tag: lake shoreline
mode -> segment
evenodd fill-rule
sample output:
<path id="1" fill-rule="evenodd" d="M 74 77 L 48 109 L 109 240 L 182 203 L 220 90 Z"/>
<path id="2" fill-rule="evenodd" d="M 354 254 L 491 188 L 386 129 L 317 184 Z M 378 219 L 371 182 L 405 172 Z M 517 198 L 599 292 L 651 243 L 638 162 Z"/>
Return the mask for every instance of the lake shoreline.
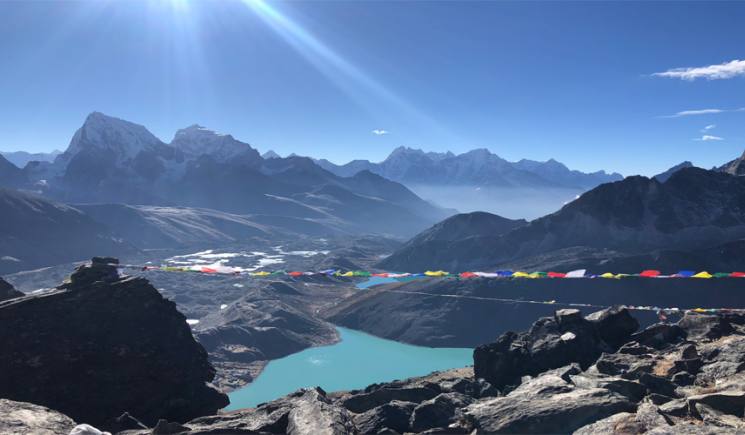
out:
<path id="1" fill-rule="evenodd" d="M 328 392 L 342 392 L 364 387 L 371 384 L 425 376 L 438 371 L 462 368 L 472 364 L 472 348 L 432 348 L 412 345 L 384 339 L 364 332 L 336 326 L 341 340 L 324 346 L 315 346 L 279 359 L 269 361 L 258 376 L 250 383 L 229 392 L 231 404 L 222 411 L 227 412 L 253 407 L 305 387 L 319 386 Z M 389 364 L 378 364 L 386 359 Z"/>

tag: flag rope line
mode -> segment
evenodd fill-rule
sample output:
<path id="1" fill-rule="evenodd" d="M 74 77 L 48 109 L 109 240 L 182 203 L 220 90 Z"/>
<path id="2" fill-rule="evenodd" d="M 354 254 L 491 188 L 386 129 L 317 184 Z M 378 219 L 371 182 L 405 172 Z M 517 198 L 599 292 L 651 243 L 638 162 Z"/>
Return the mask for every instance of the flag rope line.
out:
<path id="1" fill-rule="evenodd" d="M 269 271 L 219 265 L 166 266 L 109 264 L 120 269 L 139 269 L 143 271 L 190 272 L 210 274 L 238 275 L 251 277 L 288 276 L 294 277 L 307 276 L 326 276 L 360 278 L 371 277 L 394 278 L 459 278 L 463 279 L 474 278 L 497 278 L 554 279 L 567 278 L 578 279 L 582 278 L 587 279 L 601 278 L 608 279 L 619 279 L 632 277 L 651 278 L 695 278 L 699 279 L 722 278 L 745 278 L 745 272 L 724 272 L 710 273 L 706 271 L 697 272 L 688 270 L 684 270 L 671 275 L 663 275 L 659 270 L 647 270 L 634 274 L 617 273 L 587 274 L 585 269 L 574 270 L 565 273 L 557 272 L 529 272 L 505 270 L 501 270 L 494 272 L 470 272 L 452 273 L 440 270 L 415 273 L 372 272 L 359 270 L 343 272 L 337 269 L 331 269 L 319 271 L 289 271 L 283 270 Z"/>
<path id="2" fill-rule="evenodd" d="M 537 272 L 529 274 L 525 272 L 500 271 L 495 273 L 475 272 L 465 272 L 458 274 L 452 274 L 442 271 L 413 274 L 409 273 L 373 273 L 365 271 L 351 271 L 343 273 L 337 270 L 330 270 L 315 272 L 289 272 L 282 270 L 271 272 L 262 271 L 258 272 L 224 266 L 217 268 L 205 266 L 191 266 L 185 267 L 173 266 L 129 265 L 109 264 L 119 269 L 136 269 L 142 271 L 183 272 L 240 276 L 249 276 L 253 278 L 264 278 L 282 276 L 296 277 L 307 276 L 352 277 L 360 278 L 379 277 L 399 279 L 442 278 L 489 278 L 510 279 L 533 278 L 562 278 L 581 279 L 610 278 L 602 275 L 587 275 L 583 269 L 551 276 L 552 272 L 544 274 Z M 380 289 L 385 292 L 435 297 L 445 297 L 511 303 L 550 305 L 558 305 L 571 307 L 603 309 L 607 306 L 603 305 L 585 303 L 559 302 L 555 300 L 544 301 L 449 294 L 432 293 L 392 289 Z M 655 312 L 664 320 L 668 314 L 696 313 L 701 314 L 730 313 L 745 313 L 745 309 L 731 308 L 695 308 L 683 309 L 675 307 L 621 305 L 630 310 Z M 710 274 L 703 272 L 686 276 L 680 274 L 664 276 L 657 271 L 645 271 L 639 274 L 624 274 L 612 277 L 616 279 L 624 277 L 663 278 L 745 278 L 745 273 L 735 272 L 728 274 Z"/>

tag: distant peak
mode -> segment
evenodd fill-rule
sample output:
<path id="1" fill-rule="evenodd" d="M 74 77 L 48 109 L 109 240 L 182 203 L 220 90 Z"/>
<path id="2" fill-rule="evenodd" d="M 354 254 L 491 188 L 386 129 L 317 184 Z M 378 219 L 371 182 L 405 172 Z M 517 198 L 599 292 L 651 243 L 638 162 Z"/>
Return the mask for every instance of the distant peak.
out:
<path id="1" fill-rule="evenodd" d="M 262 154 L 262 158 L 266 159 L 270 159 L 281 158 L 281 156 L 272 150 L 269 150 Z"/>
<path id="2" fill-rule="evenodd" d="M 193 124 L 189 126 L 181 129 L 177 131 L 175 137 L 184 136 L 196 136 L 194 135 L 203 136 L 219 136 L 221 137 L 230 135 L 221 134 L 214 131 L 198 124 Z"/>
<path id="3" fill-rule="evenodd" d="M 404 146 L 400 146 L 396 148 L 391 152 L 390 156 L 406 154 L 421 154 L 421 155 L 425 154 L 423 150 L 419 149 L 412 148 Z"/>

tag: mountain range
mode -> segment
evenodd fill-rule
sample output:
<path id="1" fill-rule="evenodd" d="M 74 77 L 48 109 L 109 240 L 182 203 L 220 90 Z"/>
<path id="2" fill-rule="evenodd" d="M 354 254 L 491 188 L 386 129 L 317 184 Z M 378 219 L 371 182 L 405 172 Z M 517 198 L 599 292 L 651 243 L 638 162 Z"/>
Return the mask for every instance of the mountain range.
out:
<path id="1" fill-rule="evenodd" d="M 19 169 L 4 159 L 0 160 L 0 186 L 30 190 L 49 198 L 66 203 L 126 204 L 131 205 L 207 208 L 234 214 L 246 214 L 298 219 L 329 228 L 334 232 L 353 232 L 410 235 L 454 212 L 427 203 L 400 184 L 368 172 L 359 173 L 351 177 L 341 177 L 324 170 L 307 157 L 264 158 L 253 148 L 229 135 L 219 134 L 196 124 L 178 131 L 168 145 L 140 125 L 94 112 L 75 133 L 67 149 L 51 162 L 34 161 Z"/>
<path id="2" fill-rule="evenodd" d="M 423 198 L 444 206 L 464 211 L 485 211 L 516 219 L 522 218 L 533 219 L 555 211 L 572 198 L 602 183 L 623 179 L 620 174 L 602 171 L 587 173 L 569 169 L 563 164 L 553 159 L 543 162 L 524 159 L 516 162 L 510 162 L 484 149 L 476 149 L 462 154 L 427 152 L 417 149 L 398 147 L 381 163 L 375 163 L 365 160 L 355 160 L 343 165 L 337 165 L 325 160 L 316 160 L 319 165 L 339 176 L 348 176 L 366 170 L 403 184 Z"/>
<path id="3" fill-rule="evenodd" d="M 685 168 L 674 172 L 666 181 L 637 176 L 596 187 L 554 213 L 511 229 L 507 227 L 497 230 L 487 227 L 480 232 L 455 237 L 445 234 L 418 236 L 380 263 L 380 267 L 389 270 L 420 270 L 436 268 L 456 271 L 511 266 L 550 264 L 556 266 L 577 263 L 578 257 L 606 261 L 626 256 L 636 256 L 657 250 L 680 251 L 702 250 L 745 238 L 745 178 L 698 168 Z M 459 227 L 454 223 L 473 219 L 472 214 L 450 217 L 451 227 Z M 435 231 L 437 226 L 425 234 Z"/>
<path id="4" fill-rule="evenodd" d="M 553 159 L 543 162 L 524 159 L 517 162 L 510 162 L 485 149 L 476 149 L 457 155 L 451 152 L 442 153 L 430 152 L 399 146 L 381 163 L 372 163 L 367 160 L 355 160 L 343 165 L 336 165 L 326 160 L 317 160 L 320 166 L 340 176 L 350 176 L 362 170 L 367 170 L 394 181 L 406 184 L 451 185 L 520 188 L 562 187 L 574 189 L 589 189 L 606 182 L 615 181 L 623 178 L 620 174 L 601 171 L 586 173 L 569 169 L 563 164 Z"/>

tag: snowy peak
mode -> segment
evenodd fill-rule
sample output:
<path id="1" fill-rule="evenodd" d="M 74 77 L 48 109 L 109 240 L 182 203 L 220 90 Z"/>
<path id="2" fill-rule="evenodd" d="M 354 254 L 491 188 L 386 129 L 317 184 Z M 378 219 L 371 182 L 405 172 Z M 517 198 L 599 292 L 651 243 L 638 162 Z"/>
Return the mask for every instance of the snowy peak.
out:
<path id="1" fill-rule="evenodd" d="M 260 156 L 264 159 L 272 159 L 281 158 L 281 156 L 272 150 L 269 150 Z"/>
<path id="2" fill-rule="evenodd" d="M 163 146 L 163 143 L 143 126 L 98 112 L 92 112 L 86 119 L 82 127 L 77 130 L 64 154 L 68 159 L 83 151 L 90 150 L 102 150 L 112 152 L 118 161 L 128 160 L 133 158 L 142 151 Z"/>
<path id="3" fill-rule="evenodd" d="M 253 159 L 260 159 L 259 153 L 248 144 L 239 141 L 227 134 L 221 134 L 196 124 L 195 124 L 177 131 L 170 145 L 180 150 L 188 155 L 198 157 L 198 156 L 207 155 L 218 161 L 223 162 L 238 156 L 248 155 Z"/>

